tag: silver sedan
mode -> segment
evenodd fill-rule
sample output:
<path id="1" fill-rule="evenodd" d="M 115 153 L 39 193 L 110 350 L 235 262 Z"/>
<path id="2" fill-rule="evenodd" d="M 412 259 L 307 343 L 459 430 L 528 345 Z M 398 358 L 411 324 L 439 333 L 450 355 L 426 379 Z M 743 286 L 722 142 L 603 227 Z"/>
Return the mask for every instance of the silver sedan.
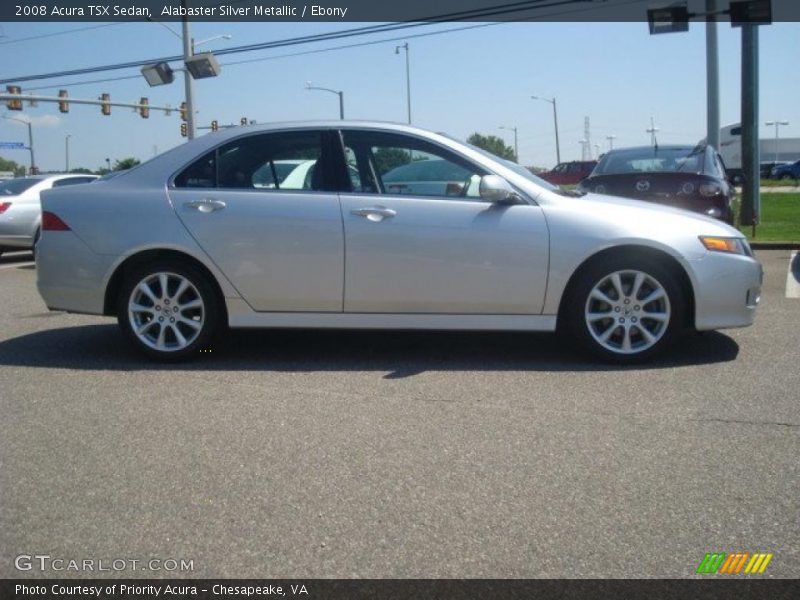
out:
<path id="1" fill-rule="evenodd" d="M 50 309 L 115 316 L 128 339 L 146 354 L 159 359 L 181 359 L 204 350 L 224 327 L 275 327 L 558 331 L 598 356 L 620 362 L 645 360 L 671 343 L 684 329 L 707 330 L 751 325 L 760 295 L 762 269 L 740 232 L 716 220 L 677 209 L 606 196 L 569 194 L 535 177 L 525 169 L 446 136 L 403 125 L 340 121 L 252 126 L 217 132 L 180 146 L 132 170 L 93 185 L 45 191 L 37 267 L 39 291 Z M 291 177 L 286 164 L 304 164 L 304 177 Z"/>

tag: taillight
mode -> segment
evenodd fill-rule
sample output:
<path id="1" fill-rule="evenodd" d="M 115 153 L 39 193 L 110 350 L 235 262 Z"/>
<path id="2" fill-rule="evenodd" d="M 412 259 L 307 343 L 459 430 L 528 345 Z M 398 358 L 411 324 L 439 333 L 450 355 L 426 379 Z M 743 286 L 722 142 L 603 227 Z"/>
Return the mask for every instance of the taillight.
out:
<path id="1" fill-rule="evenodd" d="M 69 231 L 70 227 L 56 215 L 52 212 L 44 211 L 42 215 L 42 219 L 41 226 L 43 231 Z"/>
<path id="2" fill-rule="evenodd" d="M 11 203 L 9 202 L 4 202 L 0 203 L 0 214 L 1 214 L 7 210 L 11 205 Z"/>

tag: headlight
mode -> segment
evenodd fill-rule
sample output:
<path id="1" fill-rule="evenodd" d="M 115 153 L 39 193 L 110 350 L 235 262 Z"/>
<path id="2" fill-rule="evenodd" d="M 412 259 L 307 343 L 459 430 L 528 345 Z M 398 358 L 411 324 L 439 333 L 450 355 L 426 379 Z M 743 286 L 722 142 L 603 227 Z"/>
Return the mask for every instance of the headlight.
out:
<path id="1" fill-rule="evenodd" d="M 699 190 L 702 195 L 708 197 L 715 196 L 721 193 L 722 191 L 721 187 L 715 183 L 704 183 L 699 186 Z"/>
<path id="2" fill-rule="evenodd" d="M 606 188 L 604 185 L 600 184 L 595 187 L 595 192 L 599 194 L 603 194 L 606 192 Z"/>
<path id="3" fill-rule="evenodd" d="M 715 237 L 706 236 L 698 236 L 701 242 L 707 250 L 721 252 L 744 255 L 746 256 L 750 255 L 746 241 L 741 238 Z"/>
<path id="4" fill-rule="evenodd" d="M 705 214 L 715 218 L 719 218 L 722 214 L 720 209 L 715 207 L 708 209 Z"/>

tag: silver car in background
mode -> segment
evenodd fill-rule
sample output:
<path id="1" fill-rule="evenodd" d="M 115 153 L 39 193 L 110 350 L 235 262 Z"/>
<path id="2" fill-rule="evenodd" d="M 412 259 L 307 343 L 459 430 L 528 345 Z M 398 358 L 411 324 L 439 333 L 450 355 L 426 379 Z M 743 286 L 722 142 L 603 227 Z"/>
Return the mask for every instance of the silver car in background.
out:
<path id="1" fill-rule="evenodd" d="M 25 177 L 4 180 L 0 181 L 0 256 L 4 251 L 33 249 L 40 234 L 41 218 L 40 193 L 52 188 L 91 182 L 98 178 L 94 175 L 85 174 L 56 174 Z"/>
<path id="2" fill-rule="evenodd" d="M 751 325 L 760 295 L 762 270 L 741 233 L 716 220 L 678 209 L 600 195 L 572 196 L 530 174 L 527 170 L 443 135 L 404 125 L 335 121 L 249 126 L 208 134 L 113 178 L 80 188 L 51 190 L 43 195 L 43 230 L 37 258 L 38 288 L 48 308 L 116 317 L 129 341 L 150 356 L 166 360 L 184 358 L 205 349 L 223 327 L 274 327 L 558 331 L 602 358 L 620 362 L 642 361 L 664 348 L 685 329 L 708 330 Z M 278 172 L 288 163 L 308 166 L 303 177 L 292 178 Z"/>

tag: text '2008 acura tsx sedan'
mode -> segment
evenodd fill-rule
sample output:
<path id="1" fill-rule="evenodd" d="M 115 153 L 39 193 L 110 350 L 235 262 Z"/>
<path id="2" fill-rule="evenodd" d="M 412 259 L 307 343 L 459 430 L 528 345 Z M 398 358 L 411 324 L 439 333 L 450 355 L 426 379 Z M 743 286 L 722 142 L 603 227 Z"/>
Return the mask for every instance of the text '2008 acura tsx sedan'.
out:
<path id="1" fill-rule="evenodd" d="M 38 289 L 50 309 L 117 317 L 124 334 L 147 355 L 162 359 L 181 359 L 204 348 L 222 327 L 271 327 L 559 331 L 602 358 L 628 363 L 653 356 L 686 329 L 707 330 L 751 325 L 760 295 L 762 270 L 740 232 L 716 220 L 674 208 L 594 194 L 575 197 L 535 177 L 528 170 L 443 135 L 404 125 L 340 121 L 249 126 L 211 133 L 106 181 L 43 193 L 42 229 L 37 255 Z"/>

